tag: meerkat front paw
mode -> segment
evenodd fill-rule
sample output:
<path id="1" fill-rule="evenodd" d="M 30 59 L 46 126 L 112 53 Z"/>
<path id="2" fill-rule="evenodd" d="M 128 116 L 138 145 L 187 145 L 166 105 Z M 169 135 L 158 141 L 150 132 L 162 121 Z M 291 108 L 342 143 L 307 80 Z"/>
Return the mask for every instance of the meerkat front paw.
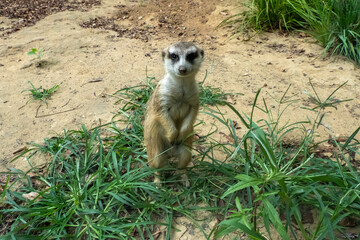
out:
<path id="1" fill-rule="evenodd" d="M 180 132 L 176 129 L 172 129 L 168 131 L 167 134 L 167 139 L 168 139 L 170 143 L 174 144 L 177 140 L 179 133 Z"/>
<path id="2" fill-rule="evenodd" d="M 189 137 L 191 136 L 192 130 L 189 130 L 189 128 L 182 128 L 179 132 L 178 136 L 177 137 L 177 142 L 179 142 L 179 143 L 184 141 L 185 140 Z"/>
<path id="3" fill-rule="evenodd" d="M 184 132 L 179 132 L 179 133 L 176 139 L 176 143 L 179 144 L 183 142 L 186 138 L 186 134 L 185 136 Z"/>

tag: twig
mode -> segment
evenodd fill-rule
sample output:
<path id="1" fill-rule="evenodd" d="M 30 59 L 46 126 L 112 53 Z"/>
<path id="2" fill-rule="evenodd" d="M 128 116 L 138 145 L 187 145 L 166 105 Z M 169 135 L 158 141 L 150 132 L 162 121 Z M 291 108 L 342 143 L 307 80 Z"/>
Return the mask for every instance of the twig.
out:
<path id="1" fill-rule="evenodd" d="M 60 107 L 63 108 L 64 107 L 69 103 L 71 99 L 70 99 L 66 102 L 68 103 L 66 103 L 62 106 Z"/>
<path id="2" fill-rule="evenodd" d="M 256 231 L 257 227 L 257 207 L 259 206 L 259 202 L 254 202 L 253 217 L 254 230 Z M 258 194 L 260 196 L 262 194 L 264 187 L 263 185 Z"/>
<path id="3" fill-rule="evenodd" d="M 188 228 L 186 228 L 186 229 L 179 238 L 180 239 L 183 237 L 188 230 Z"/>
<path id="4" fill-rule="evenodd" d="M 39 105 L 36 111 L 36 116 L 34 117 L 38 116 L 38 112 L 40 108 L 42 105 Z"/>
<path id="5" fill-rule="evenodd" d="M 68 112 L 73 111 L 81 107 L 80 106 L 80 105 L 77 106 L 73 108 L 63 111 L 61 111 L 49 114 L 41 115 L 39 117 L 38 112 L 41 106 L 42 105 L 40 105 L 37 110 L 36 113 L 36 114 L 35 118 L 39 118 L 46 117 L 59 114 Z"/>
<path id="6" fill-rule="evenodd" d="M 29 149 L 25 146 L 26 147 L 23 147 L 19 149 L 14 152 L 13 151 L 13 155 L 15 155 L 23 152 Z"/>
<path id="7" fill-rule="evenodd" d="M 152 232 L 152 236 L 156 239 L 159 239 L 157 238 L 160 237 L 155 235 L 160 235 L 162 232 L 162 230 L 158 230 L 157 232 L 153 233 Z"/>
<path id="8" fill-rule="evenodd" d="M 328 126 L 328 125 L 321 122 L 320 121 L 320 125 L 321 125 L 327 129 L 333 134 L 331 135 L 335 135 L 334 131 L 329 127 L 331 126 Z"/>
<path id="9" fill-rule="evenodd" d="M 140 107 L 140 105 L 134 102 L 122 97 L 109 94 L 105 94 L 105 95 L 118 98 L 125 101 L 129 103 L 131 103 L 139 107 Z"/>
<path id="10" fill-rule="evenodd" d="M 103 79 L 101 78 L 97 78 L 95 79 L 94 79 L 82 84 L 80 87 L 82 87 L 87 84 L 90 83 L 94 83 L 103 81 Z"/>
<path id="11" fill-rule="evenodd" d="M 26 104 L 22 106 L 17 109 L 19 110 L 25 107 L 26 105 Z"/>

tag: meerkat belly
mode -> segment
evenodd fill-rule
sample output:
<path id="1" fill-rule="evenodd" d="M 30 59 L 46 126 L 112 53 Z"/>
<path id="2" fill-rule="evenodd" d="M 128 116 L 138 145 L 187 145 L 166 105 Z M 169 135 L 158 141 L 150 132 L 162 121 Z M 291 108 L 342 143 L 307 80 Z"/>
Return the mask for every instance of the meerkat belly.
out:
<path id="1" fill-rule="evenodd" d="M 175 123 L 180 124 L 187 115 L 189 114 L 191 107 L 188 103 L 182 102 L 177 102 L 172 105 L 169 110 L 169 113 L 171 117 L 174 121 Z"/>

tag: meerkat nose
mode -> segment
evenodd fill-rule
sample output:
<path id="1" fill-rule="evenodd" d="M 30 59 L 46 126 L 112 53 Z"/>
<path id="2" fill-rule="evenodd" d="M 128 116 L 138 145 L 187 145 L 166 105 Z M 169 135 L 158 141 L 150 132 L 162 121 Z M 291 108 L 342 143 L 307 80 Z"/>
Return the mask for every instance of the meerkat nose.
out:
<path id="1" fill-rule="evenodd" d="M 178 70 L 180 74 L 184 74 L 188 71 L 187 70 L 185 66 L 180 66 L 178 69 Z"/>

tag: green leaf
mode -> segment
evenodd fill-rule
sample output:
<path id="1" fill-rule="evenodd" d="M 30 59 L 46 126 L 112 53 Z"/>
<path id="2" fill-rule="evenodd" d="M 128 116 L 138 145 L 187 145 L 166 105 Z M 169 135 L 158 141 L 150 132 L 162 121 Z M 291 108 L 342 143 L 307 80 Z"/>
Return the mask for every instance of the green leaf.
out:
<path id="1" fill-rule="evenodd" d="M 235 177 L 235 178 L 240 180 L 240 182 L 232 186 L 225 192 L 221 198 L 223 198 L 232 193 L 248 187 L 253 187 L 254 189 L 258 189 L 257 187 L 258 185 L 263 183 L 263 179 L 255 178 L 244 174 L 240 174 Z"/>
<path id="2" fill-rule="evenodd" d="M 249 237 L 252 237 L 252 239 L 259 240 L 265 240 L 267 239 L 257 232 L 247 227 L 243 224 L 237 219 L 231 219 L 223 221 L 219 224 L 220 227 L 216 233 L 214 238 L 218 238 L 224 236 L 233 232 L 239 229 L 245 233 L 248 234 Z"/>
<path id="3" fill-rule="evenodd" d="M 268 199 L 264 198 L 262 201 L 264 205 L 264 211 L 267 216 L 270 220 L 276 230 L 280 235 L 282 240 L 290 240 L 290 239 L 286 231 L 286 230 L 281 221 L 278 213 L 274 207 L 269 201 Z"/>

